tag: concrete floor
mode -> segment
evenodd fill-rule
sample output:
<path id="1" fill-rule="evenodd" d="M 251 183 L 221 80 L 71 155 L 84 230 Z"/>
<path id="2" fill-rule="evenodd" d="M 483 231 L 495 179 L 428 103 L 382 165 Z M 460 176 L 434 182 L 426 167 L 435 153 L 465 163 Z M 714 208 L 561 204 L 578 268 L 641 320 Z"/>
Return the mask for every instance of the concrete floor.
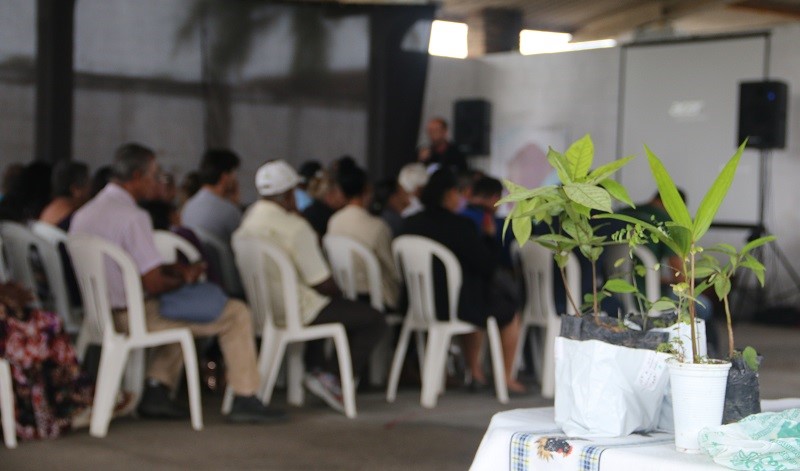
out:
<path id="1" fill-rule="evenodd" d="M 430 410 L 419 407 L 419 390 L 408 388 L 400 391 L 397 402 L 387 405 L 382 392 L 358 394 L 358 419 L 349 420 L 331 410 L 311 396 L 304 408 L 290 408 L 291 418 L 287 423 L 267 426 L 231 425 L 225 423 L 219 412 L 220 398 L 212 393 L 203 396 L 205 428 L 201 433 L 193 431 L 188 422 L 165 422 L 123 418 L 113 421 L 106 439 L 92 439 L 84 429 L 55 440 L 23 443 L 15 450 L 0 449 L 0 470 L 47 469 L 112 469 L 116 470 L 149 469 L 384 470 L 463 470 L 468 468 L 491 416 L 496 412 L 507 409 L 548 406 L 553 403 L 535 394 L 524 398 L 513 398 L 507 406 L 500 405 L 490 392 L 471 393 L 463 390 L 449 390 L 441 397 L 437 408 Z M 737 345 L 753 345 L 765 358 L 761 373 L 762 398 L 800 397 L 800 329 L 739 325 L 737 329 Z M 277 395 L 276 404 L 284 403 L 284 396 Z"/>

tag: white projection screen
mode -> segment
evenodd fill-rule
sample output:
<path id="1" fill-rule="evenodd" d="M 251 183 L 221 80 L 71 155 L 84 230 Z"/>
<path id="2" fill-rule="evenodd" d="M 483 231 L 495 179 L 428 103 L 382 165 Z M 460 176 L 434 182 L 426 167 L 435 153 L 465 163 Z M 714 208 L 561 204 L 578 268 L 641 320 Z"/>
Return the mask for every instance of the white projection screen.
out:
<path id="1" fill-rule="evenodd" d="M 644 143 L 661 158 L 677 185 L 687 191 L 690 211 L 694 214 L 704 194 L 724 164 L 736 150 L 739 82 L 763 79 L 766 59 L 765 50 L 768 39 L 765 35 L 628 46 L 622 51 L 624 63 L 622 90 L 620 156 L 637 155 L 636 159 L 621 172 L 621 181 L 629 190 L 634 201 L 646 201 L 656 190 L 643 148 Z M 743 156 L 733 185 L 715 220 L 734 223 L 754 224 L 758 221 L 759 169 L 759 151 L 747 150 Z"/>

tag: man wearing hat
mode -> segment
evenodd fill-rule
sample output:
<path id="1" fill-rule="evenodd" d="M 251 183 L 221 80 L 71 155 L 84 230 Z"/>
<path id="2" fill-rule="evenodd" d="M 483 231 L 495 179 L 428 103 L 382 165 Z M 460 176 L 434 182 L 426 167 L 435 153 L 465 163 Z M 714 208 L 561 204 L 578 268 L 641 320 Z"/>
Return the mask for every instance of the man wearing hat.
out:
<path id="1" fill-rule="evenodd" d="M 342 323 L 347 332 L 354 374 L 358 375 L 363 369 L 373 348 L 381 338 L 386 327 L 383 315 L 366 304 L 345 300 L 332 278 L 330 270 L 323 256 L 316 233 L 308 222 L 297 213 L 294 190 L 300 180 L 299 174 L 283 160 L 275 160 L 267 163 L 258 169 L 255 179 L 257 189 L 262 198 L 248 209 L 239 228 L 232 237 L 254 236 L 262 238 L 280 246 L 293 262 L 298 274 L 298 293 L 302 322 L 306 325 L 315 325 L 327 323 Z M 308 371 L 304 383 L 308 389 L 338 411 L 344 411 L 340 386 L 335 364 L 328 365 L 325 361 L 321 342 L 308 342 L 306 350 L 306 367 Z M 275 321 L 280 325 L 284 320 L 278 313 Z M 271 279 L 281 279 L 276 272 Z"/>

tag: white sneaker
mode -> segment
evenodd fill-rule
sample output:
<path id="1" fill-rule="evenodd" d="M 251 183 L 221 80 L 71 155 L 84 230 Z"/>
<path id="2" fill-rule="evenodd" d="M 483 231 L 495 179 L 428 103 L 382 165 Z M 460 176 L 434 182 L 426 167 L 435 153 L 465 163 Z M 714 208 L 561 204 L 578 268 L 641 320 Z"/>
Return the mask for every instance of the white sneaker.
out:
<path id="1" fill-rule="evenodd" d="M 318 372 L 316 373 L 306 373 L 304 380 L 304 385 L 310 392 L 324 401 L 333 409 L 341 413 L 345 413 L 340 383 L 338 378 L 333 374 L 325 372 Z"/>

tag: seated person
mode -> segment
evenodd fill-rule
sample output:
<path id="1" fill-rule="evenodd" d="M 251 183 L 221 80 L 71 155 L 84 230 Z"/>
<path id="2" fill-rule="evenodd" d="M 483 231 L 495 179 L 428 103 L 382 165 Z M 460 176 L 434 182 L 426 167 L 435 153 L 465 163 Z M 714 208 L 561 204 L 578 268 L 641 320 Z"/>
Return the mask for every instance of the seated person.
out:
<path id="1" fill-rule="evenodd" d="M 401 170 L 398 176 L 398 183 L 408 196 L 409 202 L 402 211 L 401 216 L 405 218 L 415 214 L 423 210 L 423 205 L 420 201 L 420 196 L 428 180 L 429 176 L 424 165 L 420 163 L 411 163 L 404 166 Z"/>
<path id="2" fill-rule="evenodd" d="M 370 214 L 365 208 L 370 200 L 370 190 L 366 174 L 361 168 L 354 167 L 346 169 L 341 169 L 338 173 L 338 183 L 348 204 L 332 216 L 328 224 L 328 233 L 347 236 L 361 243 L 375 254 L 379 264 L 382 278 L 381 282 L 384 299 L 382 301 L 387 308 L 396 308 L 400 281 L 395 267 L 391 249 L 392 234 L 390 228 L 383 220 Z M 356 282 L 358 295 L 368 297 L 369 291 L 365 268 L 360 260 L 356 260 Z"/>
<path id="3" fill-rule="evenodd" d="M 301 177 L 301 182 L 295 190 L 295 197 L 297 209 L 301 213 L 309 206 L 311 205 L 313 201 L 312 197 L 308 194 L 307 189 L 310 182 L 322 172 L 322 165 L 318 162 L 314 160 L 303 162 L 299 169 L 299 174 Z"/>
<path id="4" fill-rule="evenodd" d="M 327 230 L 329 220 L 334 213 L 345 205 L 345 199 L 332 173 L 328 171 L 323 171 L 318 173 L 309 181 L 306 192 L 312 197 L 312 201 L 302 212 L 302 216 L 309 222 L 319 238 L 323 237 Z"/>
<path id="5" fill-rule="evenodd" d="M 370 213 L 381 218 L 390 227 L 393 236 L 397 235 L 401 229 L 403 221 L 402 213 L 410 203 L 409 195 L 405 191 L 394 179 L 387 179 L 380 182 L 376 187 L 369 207 Z"/>
<path id="6" fill-rule="evenodd" d="M 142 287 L 146 296 L 145 311 L 147 328 L 152 331 L 176 328 L 188 328 L 197 336 L 217 336 L 227 365 L 228 383 L 235 393 L 232 409 L 227 419 L 236 422 L 265 422 L 283 418 L 285 413 L 264 406 L 254 395 L 261 382 L 256 363 L 256 354 L 251 314 L 247 306 L 238 300 L 228 300 L 219 317 L 209 323 L 194 323 L 169 319 L 160 315 L 158 296 L 196 281 L 204 269 L 203 264 L 187 265 L 182 264 L 164 265 L 155 244 L 152 225 L 148 214 L 136 206 L 136 200 L 154 199 L 157 186 L 158 165 L 153 151 L 138 144 L 126 144 L 118 149 L 114 159 L 112 180 L 102 191 L 75 214 L 70 230 L 70 234 L 87 234 L 103 238 L 125 250 L 132 258 L 141 276 Z M 176 387 L 183 365 L 180 344 L 171 344 L 153 349 L 147 371 L 147 383 L 139 408 L 139 414 L 146 417 L 179 418 L 188 416 L 187 411 L 171 401 L 169 392 Z M 125 291 L 122 276 L 118 267 L 110 263 L 107 269 L 107 281 L 110 301 L 117 330 L 127 328 Z"/>
<path id="7" fill-rule="evenodd" d="M 205 152 L 200 163 L 199 176 L 202 186 L 196 194 L 187 200 L 182 209 L 181 217 L 184 224 L 190 227 L 197 227 L 209 232 L 224 242 L 229 242 L 232 234 L 240 224 L 242 215 L 238 202 L 238 188 L 237 171 L 240 165 L 240 159 L 234 152 L 224 149 L 212 149 Z"/>
<path id="8" fill-rule="evenodd" d="M 505 380 L 511 392 L 525 392 L 524 386 L 513 378 L 513 365 L 520 329 L 520 321 L 516 306 L 495 295 L 493 288 L 494 274 L 497 268 L 497 259 L 495 239 L 496 227 L 485 227 L 480 234 L 470 220 L 457 214 L 460 198 L 456 177 L 448 170 L 438 170 L 431 177 L 421 195 L 421 200 L 425 207 L 423 211 L 406 219 L 402 234 L 418 235 L 430 238 L 448 247 L 459 261 L 462 269 L 462 282 L 458 310 L 458 318 L 484 329 L 488 316 L 494 316 L 499 324 L 505 367 Z M 473 381 L 486 384 L 486 378 L 481 368 L 480 351 L 474 344 L 479 338 L 472 336 L 466 338 L 465 352 Z M 435 265 L 434 276 L 437 314 L 445 320 L 448 312 L 446 286 L 442 267 Z"/>
<path id="9" fill-rule="evenodd" d="M 64 331 L 59 315 L 36 309 L 30 309 L 26 306 L 33 300 L 33 295 L 17 283 L 0 283 L 0 358 L 7 360 L 11 368 L 17 435 L 23 439 L 56 438 L 81 422 L 85 425 L 93 397 L 93 386 L 82 373 L 68 334 Z"/>
<path id="10" fill-rule="evenodd" d="M 90 183 L 89 170 L 87 165 L 79 162 L 69 161 L 61 161 L 53 168 L 52 179 L 52 188 L 53 198 L 43 210 L 39 216 L 40 221 L 59 227 L 64 231 L 68 230 L 70 220 L 73 213 L 90 199 Z"/>
<path id="11" fill-rule="evenodd" d="M 262 197 L 248 209 L 239 228 L 234 235 L 234 239 L 247 236 L 258 237 L 276 244 L 284 250 L 296 267 L 302 324 L 317 325 L 327 323 L 342 323 L 347 333 L 354 375 L 358 376 L 362 371 L 374 347 L 381 338 L 386 327 L 384 316 L 366 304 L 343 299 L 323 256 L 317 235 L 309 222 L 297 214 L 294 197 L 294 190 L 300 179 L 294 169 L 281 159 L 265 163 L 257 172 L 255 179 L 257 190 Z M 335 362 L 325 362 L 322 342 L 309 342 L 306 346 L 306 367 L 309 372 L 305 379 L 306 387 L 338 412 L 344 410 L 339 379 Z M 285 322 L 279 308 L 275 313 L 275 321 L 279 326 Z M 271 279 L 280 280 L 277 272 Z"/>

